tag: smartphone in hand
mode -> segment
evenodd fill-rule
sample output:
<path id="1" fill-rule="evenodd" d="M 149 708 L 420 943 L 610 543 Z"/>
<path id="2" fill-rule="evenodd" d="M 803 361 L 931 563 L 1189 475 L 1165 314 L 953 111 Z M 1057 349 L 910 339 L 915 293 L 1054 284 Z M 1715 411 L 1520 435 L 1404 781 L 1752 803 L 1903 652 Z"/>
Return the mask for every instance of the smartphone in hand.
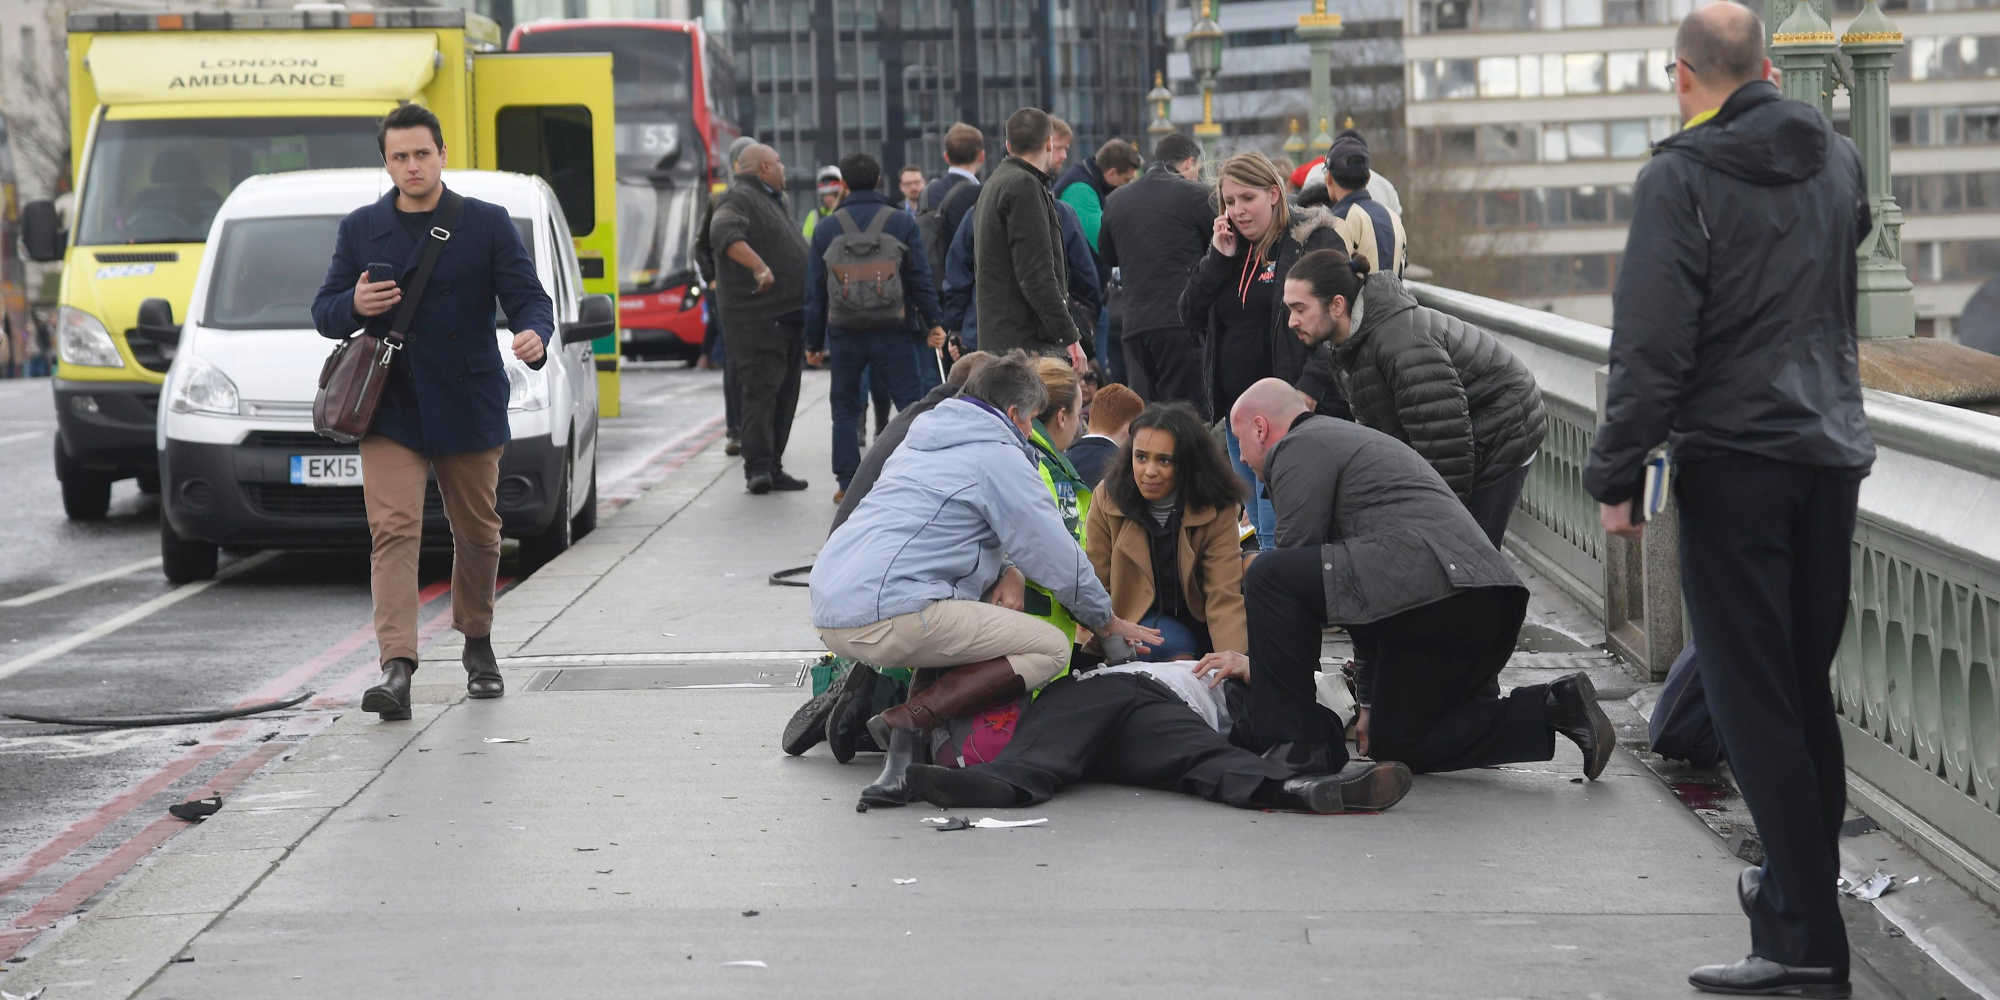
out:
<path id="1" fill-rule="evenodd" d="M 376 262 L 367 264 L 365 268 L 367 280 L 372 283 L 377 283 L 385 281 L 396 281 L 400 273 L 400 268 L 393 264 Z"/>

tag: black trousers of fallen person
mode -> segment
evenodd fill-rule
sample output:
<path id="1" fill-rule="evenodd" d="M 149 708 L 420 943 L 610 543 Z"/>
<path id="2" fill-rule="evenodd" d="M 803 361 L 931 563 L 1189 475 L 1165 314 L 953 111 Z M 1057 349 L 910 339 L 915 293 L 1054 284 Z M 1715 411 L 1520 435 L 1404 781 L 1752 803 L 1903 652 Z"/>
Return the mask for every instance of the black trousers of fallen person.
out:
<path id="1" fill-rule="evenodd" d="M 1527 594 L 1519 589 L 1492 588 L 1464 591 L 1373 623 L 1347 625 L 1359 653 L 1365 653 L 1372 672 L 1370 750 L 1374 759 L 1401 761 L 1417 772 L 1436 772 L 1553 758 L 1554 734 L 1547 712 L 1547 685 L 1518 686 L 1502 698 L 1486 693 L 1512 653 L 1525 614 Z M 1336 767 L 1347 759 L 1338 720 L 1315 701 L 1321 630 L 1327 624 L 1320 548 L 1277 549 L 1260 555 L 1246 571 L 1245 592 L 1252 671 L 1250 719 L 1236 730 L 1237 741 L 1259 750 L 1288 745 L 1287 760 L 1317 768 L 1327 759 Z"/>
<path id="2" fill-rule="evenodd" d="M 1860 478 L 1855 472 L 1732 455 L 1681 464 L 1676 480 L 1683 587 L 1697 648 L 1701 683 L 1738 784 L 1765 846 L 1764 874 L 1751 910 L 1752 954 L 1781 964 L 1849 970 L 1849 951 L 1835 888 L 1839 865 L 1837 838 L 1845 807 L 1844 752 L 1828 674 L 1847 616 L 1853 535 Z"/>
<path id="3" fill-rule="evenodd" d="M 1254 799 L 1266 782 L 1281 782 L 1296 775 L 1295 770 L 1233 745 L 1168 688 L 1149 677 L 1113 674 L 1085 678 L 1065 677 L 1046 686 L 1021 717 L 1012 740 L 992 762 L 966 768 L 1001 780 L 1018 790 L 1018 807 L 1046 802 L 1066 785 L 1088 780 L 1172 790 L 1239 807 L 1258 807 Z"/>

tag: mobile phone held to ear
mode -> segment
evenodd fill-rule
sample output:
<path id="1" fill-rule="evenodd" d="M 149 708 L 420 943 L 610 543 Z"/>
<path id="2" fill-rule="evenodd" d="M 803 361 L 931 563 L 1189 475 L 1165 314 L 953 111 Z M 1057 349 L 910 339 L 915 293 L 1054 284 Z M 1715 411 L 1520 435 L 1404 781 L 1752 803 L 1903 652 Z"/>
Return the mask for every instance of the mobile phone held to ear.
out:
<path id="1" fill-rule="evenodd" d="M 378 283 L 386 281 L 394 281 L 398 279 L 400 270 L 396 265 L 376 262 L 367 264 L 365 269 L 367 280 L 372 283 Z"/>

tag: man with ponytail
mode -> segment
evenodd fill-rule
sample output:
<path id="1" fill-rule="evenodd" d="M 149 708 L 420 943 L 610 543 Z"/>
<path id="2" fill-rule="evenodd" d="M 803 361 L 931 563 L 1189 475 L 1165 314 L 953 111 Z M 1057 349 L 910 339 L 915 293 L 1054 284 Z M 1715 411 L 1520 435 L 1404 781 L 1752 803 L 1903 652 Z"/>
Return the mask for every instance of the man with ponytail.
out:
<path id="1" fill-rule="evenodd" d="M 1495 548 L 1499 547 L 1545 432 L 1545 412 L 1533 374 L 1491 334 L 1448 314 L 1419 305 L 1397 276 L 1370 272 L 1367 259 L 1334 250 L 1319 250 L 1304 254 L 1285 276 L 1283 298 L 1293 333 L 1317 354 L 1306 381 L 1326 380 L 1337 370 L 1356 421 L 1407 443 L 1432 466 L 1471 513 Z"/>

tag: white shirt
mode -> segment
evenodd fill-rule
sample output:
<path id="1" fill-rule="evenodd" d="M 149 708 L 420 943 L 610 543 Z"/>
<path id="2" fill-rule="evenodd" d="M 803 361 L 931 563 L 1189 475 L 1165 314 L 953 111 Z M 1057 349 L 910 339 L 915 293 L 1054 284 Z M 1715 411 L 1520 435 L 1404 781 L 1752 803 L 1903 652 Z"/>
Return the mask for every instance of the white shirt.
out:
<path id="1" fill-rule="evenodd" d="M 1182 660 L 1156 663 L 1137 662 L 1099 668 L 1079 675 L 1079 680 L 1086 681 L 1101 676 L 1117 674 L 1147 676 L 1163 684 L 1188 705 L 1205 723 L 1218 732 L 1224 732 L 1231 723 L 1222 691 L 1193 672 L 1199 661 Z"/>
<path id="2" fill-rule="evenodd" d="M 950 166 L 946 174 L 956 174 L 961 176 L 968 180 L 978 182 L 978 177 L 974 172 L 966 168 L 958 166 Z"/>

